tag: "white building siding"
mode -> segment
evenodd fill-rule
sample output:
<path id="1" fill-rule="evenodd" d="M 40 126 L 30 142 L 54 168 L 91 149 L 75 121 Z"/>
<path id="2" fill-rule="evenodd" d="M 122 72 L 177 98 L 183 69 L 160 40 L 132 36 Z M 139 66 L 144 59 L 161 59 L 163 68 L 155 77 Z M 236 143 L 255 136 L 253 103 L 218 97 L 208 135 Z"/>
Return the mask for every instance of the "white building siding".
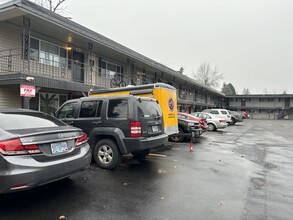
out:
<path id="1" fill-rule="evenodd" d="M 11 86 L 5 86 L 1 85 L 0 88 L 0 108 L 21 108 L 22 106 L 22 99 L 20 96 L 19 86 L 17 85 L 16 87 L 15 85 Z"/>
<path id="2" fill-rule="evenodd" d="M 12 24 L 5 22 L 0 22 L 0 28 L 1 32 L 0 37 L 0 51 L 1 51 L 13 48 L 16 49 L 16 48 L 19 49 L 22 47 L 22 28 Z"/>

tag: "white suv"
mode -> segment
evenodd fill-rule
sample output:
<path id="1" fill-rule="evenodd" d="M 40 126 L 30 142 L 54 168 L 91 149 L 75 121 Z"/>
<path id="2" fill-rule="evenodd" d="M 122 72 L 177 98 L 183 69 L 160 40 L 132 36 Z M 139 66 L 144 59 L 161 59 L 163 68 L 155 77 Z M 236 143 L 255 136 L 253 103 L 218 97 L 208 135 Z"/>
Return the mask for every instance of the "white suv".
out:
<path id="1" fill-rule="evenodd" d="M 232 123 L 231 116 L 228 110 L 224 109 L 206 109 L 202 111 L 205 112 L 212 114 L 217 115 L 222 118 L 225 119 L 228 124 L 231 124 Z"/>

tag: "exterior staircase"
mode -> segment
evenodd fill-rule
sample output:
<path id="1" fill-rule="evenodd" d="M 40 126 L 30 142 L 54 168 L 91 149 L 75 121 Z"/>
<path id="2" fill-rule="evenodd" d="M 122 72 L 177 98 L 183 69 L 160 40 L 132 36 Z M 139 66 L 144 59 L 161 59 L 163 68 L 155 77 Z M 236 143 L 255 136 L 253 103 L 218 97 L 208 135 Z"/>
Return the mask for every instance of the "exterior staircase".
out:
<path id="1" fill-rule="evenodd" d="M 293 113 L 293 107 L 287 107 L 289 108 L 284 108 L 280 113 L 279 112 L 278 119 L 283 119 L 283 118 L 291 113 Z"/>

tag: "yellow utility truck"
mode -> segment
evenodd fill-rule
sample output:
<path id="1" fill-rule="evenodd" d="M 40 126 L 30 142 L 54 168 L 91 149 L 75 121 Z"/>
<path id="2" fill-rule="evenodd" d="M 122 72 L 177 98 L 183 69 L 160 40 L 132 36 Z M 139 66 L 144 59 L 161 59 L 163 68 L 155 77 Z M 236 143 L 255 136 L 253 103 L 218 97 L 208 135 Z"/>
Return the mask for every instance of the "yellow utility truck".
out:
<path id="1" fill-rule="evenodd" d="M 150 84 L 135 86 L 130 86 L 118 88 L 109 88 L 89 91 L 89 97 L 96 96 L 113 96 L 130 95 L 155 98 L 158 101 L 163 113 L 164 125 L 165 129 L 165 133 L 169 135 L 178 134 L 178 124 L 177 101 L 176 90 L 173 86 L 163 83 L 153 83 L 155 84 Z"/>

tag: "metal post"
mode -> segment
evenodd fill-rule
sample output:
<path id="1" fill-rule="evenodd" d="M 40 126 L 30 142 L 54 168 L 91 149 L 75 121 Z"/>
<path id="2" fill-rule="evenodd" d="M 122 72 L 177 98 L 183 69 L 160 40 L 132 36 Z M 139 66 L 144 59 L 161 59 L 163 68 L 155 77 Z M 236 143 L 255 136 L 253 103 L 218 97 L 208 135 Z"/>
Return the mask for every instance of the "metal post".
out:
<path id="1" fill-rule="evenodd" d="M 92 80 L 93 70 L 94 63 L 93 62 L 93 44 L 89 42 L 88 45 L 88 53 L 89 59 L 88 57 L 89 61 L 89 84 L 91 85 L 93 84 Z"/>
<path id="2" fill-rule="evenodd" d="M 22 38 L 23 42 L 22 46 L 23 45 L 22 51 L 23 57 L 23 72 L 27 74 L 31 73 L 30 72 L 29 67 L 30 67 L 29 62 L 30 58 L 29 60 L 30 42 L 30 18 L 24 16 L 23 19 L 23 33 Z"/>

